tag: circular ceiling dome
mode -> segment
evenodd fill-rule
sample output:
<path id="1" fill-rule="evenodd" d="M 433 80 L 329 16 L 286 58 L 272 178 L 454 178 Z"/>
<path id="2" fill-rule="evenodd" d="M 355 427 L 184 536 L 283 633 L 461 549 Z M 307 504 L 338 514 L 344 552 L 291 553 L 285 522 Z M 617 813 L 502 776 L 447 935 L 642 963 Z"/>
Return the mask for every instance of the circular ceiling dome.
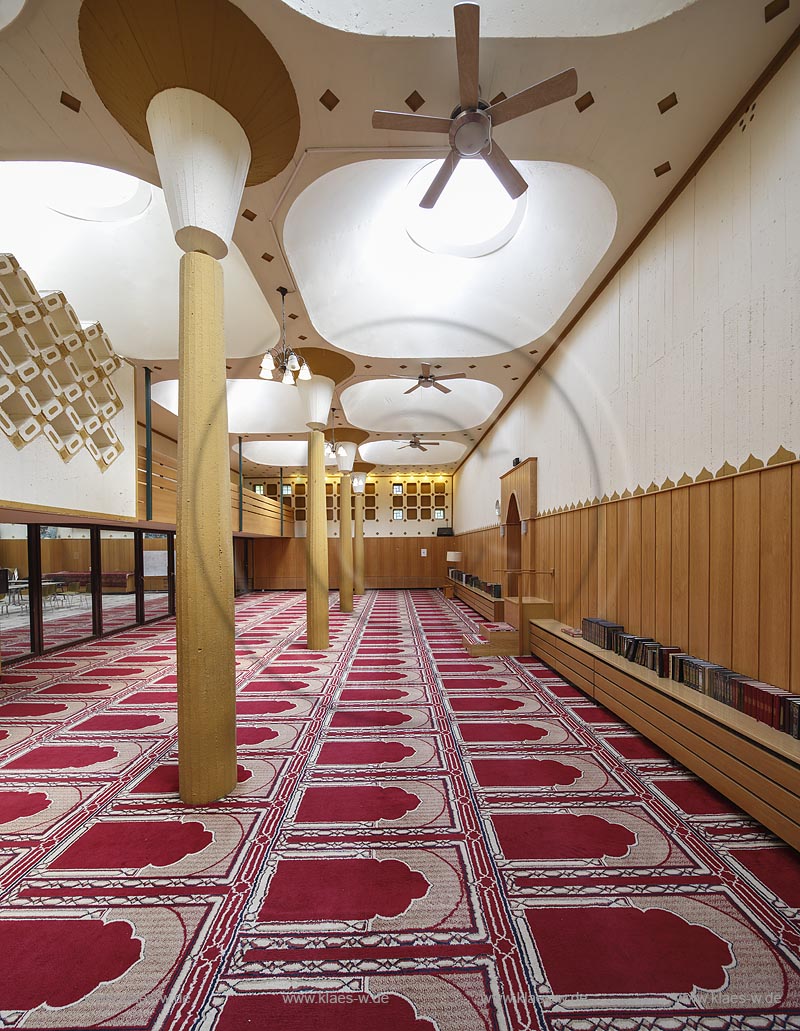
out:
<path id="1" fill-rule="evenodd" d="M 27 4 L 27 0 L 0 0 L 0 33 L 15 21 Z"/>
<path id="2" fill-rule="evenodd" d="M 512 239 L 523 222 L 527 206 L 527 191 L 515 200 L 509 196 L 484 160 L 479 158 L 460 161 L 437 203 L 430 209 L 420 208 L 420 201 L 441 166 L 438 160 L 426 164 L 411 177 L 406 192 L 406 229 L 411 239 L 419 246 L 432 253 L 463 257 L 480 257 L 497 251 Z"/>
<path id="3" fill-rule="evenodd" d="M 117 170 L 100 166 L 68 162 L 59 162 L 54 164 L 51 175 L 46 163 L 41 163 L 39 169 L 46 184 L 43 194 L 50 209 L 67 216 L 88 221 L 105 222 L 120 221 L 138 216 L 146 210 L 152 199 L 152 187 L 146 182 Z"/>

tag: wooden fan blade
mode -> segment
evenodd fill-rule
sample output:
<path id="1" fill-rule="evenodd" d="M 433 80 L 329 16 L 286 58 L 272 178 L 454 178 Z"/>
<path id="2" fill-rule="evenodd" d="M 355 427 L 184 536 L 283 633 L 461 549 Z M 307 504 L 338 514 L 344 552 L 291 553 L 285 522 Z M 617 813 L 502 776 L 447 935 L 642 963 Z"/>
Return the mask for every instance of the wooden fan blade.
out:
<path id="1" fill-rule="evenodd" d="M 436 441 L 437 442 L 429 441 L 423 441 L 419 443 L 421 443 L 427 446 L 427 447 L 438 446 L 440 442 Z"/>
<path id="2" fill-rule="evenodd" d="M 466 378 L 466 374 L 462 372 L 458 374 L 449 374 L 441 376 L 436 377 L 437 381 L 446 380 L 458 379 L 462 378 Z"/>
<path id="3" fill-rule="evenodd" d="M 421 367 L 422 373 L 424 378 L 428 378 L 431 373 L 431 364 L 422 362 Z"/>
<path id="4" fill-rule="evenodd" d="M 416 383 L 413 387 L 408 390 L 403 393 L 405 394 L 409 394 L 415 391 L 420 388 L 420 384 Z"/>
<path id="5" fill-rule="evenodd" d="M 454 8 L 454 15 L 461 110 L 477 110 L 479 95 L 479 51 L 480 9 L 477 3 L 459 3 Z"/>
<path id="6" fill-rule="evenodd" d="M 419 377 L 411 376 L 407 376 L 399 374 L 389 374 L 389 378 L 396 378 L 404 380 L 416 379 Z"/>
<path id="7" fill-rule="evenodd" d="M 441 385 L 437 380 L 433 385 L 436 389 L 444 393 L 449 393 L 451 392 L 450 388 Z"/>
<path id="8" fill-rule="evenodd" d="M 372 123 L 372 128 L 423 132 L 448 133 L 450 128 L 451 120 L 448 118 L 406 113 L 377 110 L 373 112 Z"/>
<path id="9" fill-rule="evenodd" d="M 538 83 L 488 108 L 487 112 L 494 126 L 498 125 L 520 116 L 542 108 L 576 94 L 578 86 L 577 73 L 573 67 Z"/>
<path id="10" fill-rule="evenodd" d="M 512 199 L 518 199 L 529 187 L 526 181 L 513 165 L 503 150 L 493 141 L 488 149 L 481 151 L 481 155 L 490 167 Z"/>
<path id="11" fill-rule="evenodd" d="M 428 449 L 420 444 L 417 449 L 423 452 L 427 452 Z"/>
<path id="12" fill-rule="evenodd" d="M 451 150 L 444 160 L 440 169 L 434 178 L 431 184 L 420 203 L 420 207 L 427 209 L 433 208 L 440 196 L 453 173 L 460 159 L 459 155 L 455 150 Z"/>

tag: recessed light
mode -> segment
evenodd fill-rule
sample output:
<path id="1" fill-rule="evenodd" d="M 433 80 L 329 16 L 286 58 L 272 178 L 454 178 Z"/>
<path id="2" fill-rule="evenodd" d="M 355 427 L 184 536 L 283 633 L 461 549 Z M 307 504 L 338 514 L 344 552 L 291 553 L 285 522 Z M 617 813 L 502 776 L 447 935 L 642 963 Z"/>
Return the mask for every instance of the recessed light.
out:
<path id="1" fill-rule="evenodd" d="M 589 91 L 584 94 L 574 102 L 579 113 L 583 113 L 584 111 L 595 103 L 592 93 Z"/>
<path id="2" fill-rule="evenodd" d="M 242 217 L 251 222 L 255 220 L 258 214 L 247 208 L 242 212 Z"/>
<path id="3" fill-rule="evenodd" d="M 64 106 L 76 113 L 79 113 L 81 108 L 81 101 L 64 91 L 62 91 L 60 98 L 60 103 Z"/>
<path id="4" fill-rule="evenodd" d="M 654 168 L 654 173 L 657 178 L 671 171 L 671 165 L 669 161 L 667 161 Z"/>
<path id="5" fill-rule="evenodd" d="M 658 102 L 658 108 L 661 114 L 664 114 L 678 104 L 676 93 L 673 92 Z"/>
<path id="6" fill-rule="evenodd" d="M 339 98 L 329 89 L 327 89 L 319 99 L 320 103 L 330 112 L 340 103 Z"/>

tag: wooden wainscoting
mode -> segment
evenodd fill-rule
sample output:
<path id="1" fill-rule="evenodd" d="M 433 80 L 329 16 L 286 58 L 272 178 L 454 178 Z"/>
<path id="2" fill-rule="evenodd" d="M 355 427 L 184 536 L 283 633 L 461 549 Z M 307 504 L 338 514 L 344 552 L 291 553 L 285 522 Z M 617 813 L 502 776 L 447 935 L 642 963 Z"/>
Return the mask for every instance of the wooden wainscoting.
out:
<path id="1" fill-rule="evenodd" d="M 536 518 L 533 528 L 533 551 L 538 567 L 555 567 L 555 578 L 537 580 L 536 593 L 554 601 L 556 620 L 578 627 L 583 617 L 594 616 L 616 620 L 631 632 L 651 635 L 662 642 L 800 694 L 800 462 L 795 461 Z"/>
<path id="2" fill-rule="evenodd" d="M 404 589 L 442 586 L 446 579 L 446 552 L 453 549 L 453 538 L 424 537 L 404 538 L 369 538 L 365 538 L 365 585 L 367 589 L 386 588 Z M 254 588 L 259 589 L 305 589 L 305 538 L 293 538 L 286 540 L 258 539 L 254 541 Z M 339 561 L 339 538 L 328 538 L 330 587 L 338 589 Z M 421 555 L 421 549 L 427 549 L 427 557 Z"/>

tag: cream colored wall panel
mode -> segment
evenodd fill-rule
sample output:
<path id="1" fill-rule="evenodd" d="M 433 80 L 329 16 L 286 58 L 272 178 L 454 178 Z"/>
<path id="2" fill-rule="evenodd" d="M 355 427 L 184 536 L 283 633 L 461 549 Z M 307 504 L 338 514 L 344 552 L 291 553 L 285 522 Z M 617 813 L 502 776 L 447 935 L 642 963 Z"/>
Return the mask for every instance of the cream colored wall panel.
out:
<path id="1" fill-rule="evenodd" d="M 456 474 L 455 530 L 461 532 L 495 522 L 491 484 L 510 467 L 514 457 L 538 456 L 540 512 L 689 475 L 695 478 L 704 467 L 713 473 L 727 461 L 738 468 L 751 453 L 765 461 L 781 446 L 800 451 L 800 407 L 794 401 L 800 388 L 800 127 L 795 108 L 800 89 L 800 53 L 795 53 L 758 97 L 753 118 L 735 127 L 508 411 Z"/>

